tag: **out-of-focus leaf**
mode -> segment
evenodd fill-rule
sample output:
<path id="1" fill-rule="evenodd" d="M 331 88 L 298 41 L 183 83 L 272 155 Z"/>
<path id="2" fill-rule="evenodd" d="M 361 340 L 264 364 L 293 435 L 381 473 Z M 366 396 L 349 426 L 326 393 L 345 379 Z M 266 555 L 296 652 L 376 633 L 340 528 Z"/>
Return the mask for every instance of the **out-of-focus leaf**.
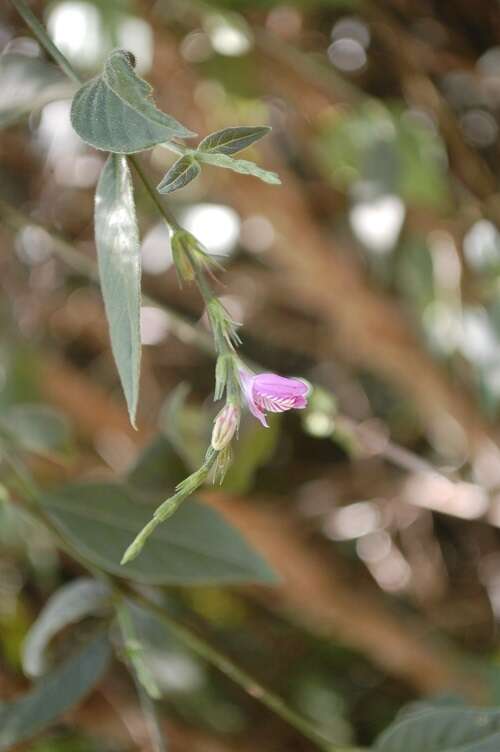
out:
<path id="1" fill-rule="evenodd" d="M 144 450 L 128 473 L 127 479 L 128 483 L 136 488 L 142 493 L 152 493 L 166 496 L 169 489 L 173 489 L 188 473 L 186 467 L 174 449 L 172 444 L 166 436 L 159 433 Z"/>
<path id="2" fill-rule="evenodd" d="M 446 206 L 448 198 L 446 178 L 446 152 L 437 134 L 430 129 L 395 108 L 391 110 L 378 102 L 371 101 L 358 109 L 337 117 L 323 126 L 316 148 L 318 166 L 332 183 L 338 187 L 346 189 L 360 181 L 365 181 L 374 186 L 382 193 L 396 193 L 409 202 L 417 205 Z"/>
<path id="3" fill-rule="evenodd" d="M 263 559 L 249 547 L 238 531 L 227 523 L 216 511 L 194 501 L 185 502 L 173 517 L 156 529 L 139 557 L 124 566 L 119 565 L 123 553 L 135 536 L 151 519 L 152 508 L 136 499 L 127 487 L 111 484 L 74 484 L 40 497 L 43 507 L 62 534 L 83 556 L 107 571 L 147 584 L 205 584 L 248 582 L 275 582 L 275 576 Z"/>
<path id="4" fill-rule="evenodd" d="M 496 752 L 500 747 L 500 711 L 493 709 L 474 709 L 462 707 L 445 707 L 421 707 L 395 721 L 377 740 L 375 747 L 379 752 Z"/>
<path id="5" fill-rule="evenodd" d="M 280 421 L 278 416 L 273 416 L 269 423 L 269 428 L 263 431 L 259 423 L 254 420 L 246 420 L 234 445 L 234 456 L 224 480 L 224 489 L 240 493 L 246 493 L 251 486 L 254 475 L 258 468 L 265 464 L 275 451 L 280 431 Z"/>
<path id="6" fill-rule="evenodd" d="M 396 721 L 400 721 L 429 711 L 444 708 L 462 708 L 466 709 L 466 705 L 462 697 L 451 694 L 441 694 L 432 697 L 414 701 L 405 705 L 397 714 Z"/>
<path id="7" fill-rule="evenodd" d="M 95 232 L 100 280 L 110 332 L 112 348 L 126 400 L 131 421 L 134 426 L 138 400 L 141 354 L 140 321 L 141 274 L 138 230 L 134 202 L 132 181 L 126 157 L 111 153 L 102 171 L 97 188 L 95 200 Z"/>
<path id="8" fill-rule="evenodd" d="M 269 184 L 277 185 L 281 184 L 281 180 L 277 174 L 263 169 L 251 161 L 238 159 L 234 159 L 226 154 L 218 153 L 213 153 L 197 152 L 198 158 L 203 162 L 211 165 L 228 169 L 241 174 L 250 175 L 254 176 Z"/>
<path id="9" fill-rule="evenodd" d="M 41 680 L 28 694 L 15 701 L 7 703 L 0 703 L 0 752 L 6 752 L 16 745 L 30 738 L 46 728 L 77 703 L 97 684 L 106 669 L 111 655 L 109 643 L 105 636 L 100 635 L 84 646 L 79 652 Z"/>
<path id="10" fill-rule="evenodd" d="M 292 0 L 288 5 L 300 7 L 307 11 L 320 7 L 339 9 L 353 9 L 358 7 L 362 4 L 363 0 Z M 248 7 L 248 0 L 206 0 L 206 3 L 216 8 L 224 8 L 238 11 L 245 11 Z M 257 7 L 264 8 L 270 8 L 282 5 L 282 0 L 253 0 L 252 4 Z"/>
<path id="11" fill-rule="evenodd" d="M 0 421 L 5 427 L 15 442 L 28 451 L 40 453 L 51 451 L 63 447 L 69 437 L 69 424 L 63 415 L 44 404 L 31 403 L 29 404 L 17 404 L 9 406 L 2 415 Z"/>
<path id="12" fill-rule="evenodd" d="M 188 138 L 195 135 L 172 117 L 157 109 L 152 98 L 152 87 L 135 73 L 131 54 L 122 50 L 114 50 L 107 59 L 102 74 L 83 85 L 76 94 L 72 102 L 71 118 L 74 129 L 83 140 L 96 148 L 118 153 L 134 153 L 168 141 L 174 138 Z"/>
<path id="13" fill-rule="evenodd" d="M 169 394 L 160 412 L 159 424 L 160 428 L 189 469 L 193 470 L 201 465 L 206 449 L 206 444 L 209 439 L 210 419 L 208 412 L 204 408 L 197 406 L 193 407 L 186 402 L 190 387 L 185 383 L 181 383 Z"/>
<path id="14" fill-rule="evenodd" d="M 200 173 L 200 166 L 193 157 L 186 155 L 177 160 L 167 172 L 157 187 L 158 192 L 166 194 L 173 192 L 182 188 L 196 178 Z"/>
<path id="15" fill-rule="evenodd" d="M 245 149 L 268 134 L 272 129 L 267 126 L 250 126 L 248 127 L 241 126 L 237 127 L 229 127 L 219 131 L 210 134 L 201 141 L 198 146 L 198 150 L 206 152 L 230 155 L 237 153 Z"/>
<path id="16" fill-rule="evenodd" d="M 9 53 L 0 56 L 0 128 L 5 127 L 31 112 L 34 107 L 39 107 L 53 98 L 64 95 L 68 90 L 68 85 L 63 74 L 55 66 L 40 59 L 25 55 Z"/>
<path id="17" fill-rule="evenodd" d="M 59 589 L 48 601 L 27 635 L 23 648 L 23 666 L 25 673 L 36 678 L 47 671 L 47 647 L 52 638 L 65 627 L 76 622 L 93 613 L 102 613 L 107 606 L 110 596 L 109 589 L 103 584 L 91 578 L 79 578 Z"/>
<path id="18" fill-rule="evenodd" d="M 419 319 L 427 305 L 433 303 L 435 292 L 434 274 L 432 257 L 424 240 L 417 237 L 412 237 L 401 243 L 397 251 L 395 271 L 397 285 L 404 294 L 404 299 L 414 306 Z"/>

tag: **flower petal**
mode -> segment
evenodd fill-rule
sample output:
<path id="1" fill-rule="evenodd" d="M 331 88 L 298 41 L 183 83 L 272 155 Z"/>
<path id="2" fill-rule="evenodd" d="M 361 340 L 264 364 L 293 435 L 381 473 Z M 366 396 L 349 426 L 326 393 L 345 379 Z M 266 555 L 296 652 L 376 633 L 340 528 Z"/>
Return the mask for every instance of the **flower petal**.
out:
<path id="1" fill-rule="evenodd" d="M 262 373 L 254 377 L 254 389 L 259 393 L 267 395 L 272 395 L 277 397 L 292 396 L 304 396 L 309 392 L 309 388 L 305 382 L 299 379 L 282 377 L 276 374 L 270 373 Z"/>
<path id="2" fill-rule="evenodd" d="M 244 370 L 240 370 L 239 374 L 245 397 L 250 411 L 260 422 L 265 428 L 269 427 L 266 418 L 264 411 L 256 403 L 254 395 L 254 389 L 255 375 L 248 371 Z"/>

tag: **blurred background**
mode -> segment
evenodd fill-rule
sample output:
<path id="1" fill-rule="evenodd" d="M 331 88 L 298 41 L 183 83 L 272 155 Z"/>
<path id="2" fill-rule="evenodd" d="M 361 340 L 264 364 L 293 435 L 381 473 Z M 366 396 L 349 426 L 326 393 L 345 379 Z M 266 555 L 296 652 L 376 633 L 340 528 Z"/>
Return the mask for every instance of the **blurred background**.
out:
<path id="1" fill-rule="evenodd" d="M 272 125 L 273 133 L 247 156 L 282 175 L 281 188 L 211 167 L 168 202 L 178 217 L 227 267 L 220 293 L 229 312 L 243 324 L 243 353 L 266 369 L 307 378 L 316 385 L 308 410 L 275 417 L 268 432 L 251 419 L 244 420 L 233 466 L 222 489 L 207 489 L 200 496 L 220 508 L 282 575 L 280 587 L 170 589 L 170 607 L 339 742 L 368 746 L 404 703 L 423 696 L 451 694 L 490 704 L 500 702 L 500 429 L 500 189 L 500 6 L 496 0 L 210 0 L 64 0 L 30 3 L 55 42 L 85 78 L 97 74 L 108 51 L 119 46 L 135 53 L 138 72 L 153 84 L 158 105 L 202 136 L 229 125 Z M 197 345 L 208 328 L 196 290 L 178 288 L 167 232 L 139 183 L 136 187 L 145 291 L 159 304 L 146 302 L 141 310 L 144 353 L 138 433 L 129 424 L 110 349 L 100 292 L 93 280 L 93 194 L 105 156 L 82 143 L 70 127 L 69 110 L 75 88 L 43 53 L 8 2 L 0 10 L 0 402 L 2 413 L 32 452 L 31 465 L 43 487 L 75 478 L 114 478 L 133 466 L 139 452 L 160 431 L 169 438 L 184 466 L 194 466 L 206 446 L 213 417 L 213 358 Z M 164 695 L 161 706 L 171 749 L 206 752 L 308 750 L 314 747 L 218 673 L 146 623 L 148 656 Z M 58 551 L 46 533 L 1 501 L 0 506 L 0 696 L 10 698 L 27 685 L 19 664 L 23 637 L 50 593 L 82 572 L 78 564 Z M 118 663 L 86 703 L 27 748 L 38 752 L 147 749 L 149 743 L 130 680 Z M 140 158 L 150 177 L 157 183 L 174 159 L 157 147 Z M 171 469 L 161 454 L 143 479 L 162 490 Z"/>

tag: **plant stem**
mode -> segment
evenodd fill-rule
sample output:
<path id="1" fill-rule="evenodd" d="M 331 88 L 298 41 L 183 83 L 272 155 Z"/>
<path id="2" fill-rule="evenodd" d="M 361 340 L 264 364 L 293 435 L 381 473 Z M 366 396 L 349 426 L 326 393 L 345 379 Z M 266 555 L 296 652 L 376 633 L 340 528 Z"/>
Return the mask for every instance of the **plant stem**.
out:
<path id="1" fill-rule="evenodd" d="M 167 752 L 167 747 L 160 720 L 158 713 L 157 706 L 152 698 L 146 691 L 143 686 L 139 681 L 135 673 L 133 676 L 141 709 L 146 722 L 153 749 L 157 752 Z"/>
<path id="2" fill-rule="evenodd" d="M 128 604 L 124 597 L 114 599 L 115 610 L 122 637 L 125 656 L 128 661 L 137 684 L 143 688 L 143 689 L 151 699 L 160 699 L 161 695 L 160 691 L 148 666 L 145 662 L 143 653 L 144 649 L 142 644 L 138 638 Z"/>
<path id="3" fill-rule="evenodd" d="M 250 695 L 267 707 L 314 743 L 324 752 L 362 752 L 358 749 L 333 744 L 317 731 L 313 723 L 295 712 L 279 697 L 260 684 L 249 674 L 240 668 L 231 660 L 189 629 L 175 620 L 163 608 L 147 597 L 91 563 L 72 548 L 47 516 L 39 502 L 39 490 L 29 472 L 17 458 L 13 456 L 3 448 L 3 457 L 8 461 L 18 478 L 29 502 L 29 512 L 47 527 L 55 537 L 60 547 L 77 561 L 95 577 L 109 586 L 118 602 L 123 603 L 124 599 L 133 600 L 158 619 L 173 634 L 190 649 L 219 670 Z M 126 634 L 131 635 L 125 618 L 124 623 L 122 612 L 121 626 L 125 628 Z"/>
<path id="4" fill-rule="evenodd" d="M 163 608 L 150 599 L 134 590 L 133 595 L 134 600 L 145 609 L 156 616 L 171 633 L 193 651 L 236 683 L 248 694 L 258 700 L 315 744 L 325 752 L 356 752 L 352 747 L 339 746 L 329 741 L 318 731 L 313 723 L 297 713 L 286 704 L 283 699 L 273 693 L 256 681 L 253 677 L 224 655 L 214 648 L 208 643 L 169 615 Z M 121 585 L 117 585 L 120 592 L 131 597 L 131 593 Z"/>
<path id="5" fill-rule="evenodd" d="M 26 4 L 24 0 L 11 0 L 13 5 L 24 20 L 35 36 L 51 57 L 56 61 L 67 76 L 75 83 L 80 85 L 84 82 L 70 62 L 53 43 L 44 27 Z M 169 227 L 174 230 L 180 228 L 175 217 L 169 209 L 162 204 L 155 190 L 148 179 L 135 156 L 128 156 L 128 160 L 133 166 L 140 178 L 146 190 L 160 213 Z"/>
<path id="6" fill-rule="evenodd" d="M 11 0 L 12 4 L 50 56 L 55 60 L 67 76 L 76 84 L 81 85 L 82 81 L 80 77 L 70 62 L 53 43 L 45 29 L 31 10 L 23 0 Z"/>
<path id="7" fill-rule="evenodd" d="M 143 171 L 138 159 L 134 156 L 129 156 L 128 159 L 133 166 L 144 186 L 147 192 L 169 228 L 173 231 L 181 229 L 181 228 L 174 215 L 161 201 L 156 191 Z"/>

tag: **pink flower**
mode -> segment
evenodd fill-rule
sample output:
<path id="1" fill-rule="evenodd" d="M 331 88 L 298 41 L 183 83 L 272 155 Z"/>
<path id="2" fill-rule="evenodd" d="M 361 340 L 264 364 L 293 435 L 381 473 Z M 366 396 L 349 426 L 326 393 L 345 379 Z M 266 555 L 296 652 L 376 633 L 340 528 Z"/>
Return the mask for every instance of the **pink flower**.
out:
<path id="1" fill-rule="evenodd" d="M 264 373 L 255 375 L 246 370 L 240 370 L 240 378 L 248 406 L 253 415 L 259 420 L 264 427 L 268 427 L 265 412 L 282 412 L 292 409 L 301 409 L 307 407 L 307 396 L 309 392 L 309 388 L 306 383 L 298 379 L 282 377 L 273 373 Z"/>

